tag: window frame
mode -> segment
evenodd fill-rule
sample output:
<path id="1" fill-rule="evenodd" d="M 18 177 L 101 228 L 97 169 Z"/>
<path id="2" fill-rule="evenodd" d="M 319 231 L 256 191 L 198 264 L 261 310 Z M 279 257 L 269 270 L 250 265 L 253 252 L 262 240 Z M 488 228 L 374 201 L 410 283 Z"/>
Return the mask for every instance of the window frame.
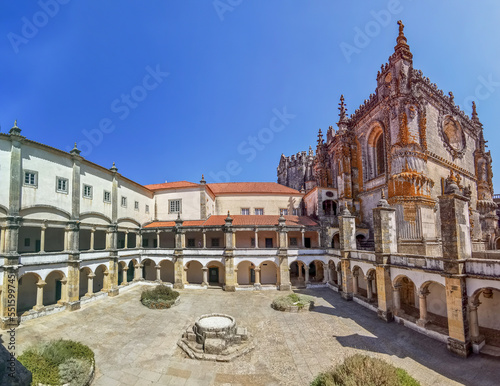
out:
<path id="1" fill-rule="evenodd" d="M 149 210 L 149 205 L 147 204 L 145 204 L 145 213 L 148 213 L 149 215 L 150 208 Z"/>
<path id="2" fill-rule="evenodd" d="M 23 169 L 24 175 L 23 182 L 23 186 L 35 188 L 39 187 L 38 186 L 38 172 L 36 171 L 25 169 L 24 171 Z M 26 181 L 26 175 L 28 174 L 32 174 L 33 176 L 33 183 L 27 182 Z"/>
<path id="3" fill-rule="evenodd" d="M 282 208 L 278 209 L 280 210 L 280 216 L 287 216 L 288 214 L 288 208 Z"/>
<path id="4" fill-rule="evenodd" d="M 134 210 L 139 211 L 139 201 L 134 201 Z"/>
<path id="5" fill-rule="evenodd" d="M 87 184 L 83 184 L 82 195 L 83 198 L 89 199 L 93 199 L 93 186 Z M 86 195 L 86 188 L 89 188 L 90 190 L 90 194 L 88 195 Z"/>
<path id="6" fill-rule="evenodd" d="M 182 199 L 170 199 L 169 198 L 168 203 L 169 214 L 175 214 L 179 213 L 182 214 Z M 178 208 L 176 211 L 175 207 L 173 211 L 172 209 L 172 204 L 176 203 L 174 202 L 178 202 Z"/>
<path id="7" fill-rule="evenodd" d="M 69 194 L 69 179 L 67 178 L 56 176 L 56 192 L 58 193 L 65 194 Z M 65 190 L 59 188 L 59 182 L 64 182 L 66 185 L 66 189 L 63 189 Z"/>
<path id="8" fill-rule="evenodd" d="M 103 202 L 106 203 L 111 203 L 112 201 L 111 196 L 111 192 L 109 191 L 104 190 L 103 193 Z M 106 200 L 106 194 L 109 194 L 109 200 Z"/>
<path id="9" fill-rule="evenodd" d="M 241 215 L 250 215 L 250 208 L 241 208 Z M 248 213 L 244 213 L 245 210 Z"/>
<path id="10" fill-rule="evenodd" d="M 264 215 L 264 208 L 255 208 L 254 211 L 255 215 Z M 263 213 L 257 213 L 257 211 L 261 211 Z"/>
<path id="11" fill-rule="evenodd" d="M 121 196 L 121 207 L 127 208 L 127 201 L 128 201 L 126 196 Z"/>

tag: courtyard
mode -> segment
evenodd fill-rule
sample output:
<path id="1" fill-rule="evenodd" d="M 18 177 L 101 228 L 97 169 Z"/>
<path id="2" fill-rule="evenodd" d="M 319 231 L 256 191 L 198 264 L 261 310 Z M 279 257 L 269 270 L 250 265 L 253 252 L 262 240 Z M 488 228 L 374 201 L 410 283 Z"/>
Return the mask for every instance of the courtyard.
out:
<path id="1" fill-rule="evenodd" d="M 340 295 L 327 288 L 310 289 L 297 291 L 315 297 L 316 307 L 310 313 L 285 313 L 273 310 L 270 306 L 272 299 L 284 293 L 273 290 L 225 292 L 219 289 L 194 290 L 190 289 L 180 290 L 181 300 L 179 305 L 167 310 L 152 310 L 143 306 L 139 300 L 142 285 L 134 285 L 122 290 L 119 296 L 100 300 L 83 305 L 79 311 L 60 313 L 24 322 L 16 329 L 17 355 L 34 342 L 60 338 L 77 340 L 87 345 L 95 352 L 96 374 L 93 385 L 308 385 L 318 373 L 342 362 L 345 357 L 357 353 L 364 353 L 381 358 L 406 370 L 424 385 L 496 385 L 500 376 L 499 359 L 476 354 L 466 360 L 451 356 L 445 345 L 395 323 L 386 324 L 373 313 L 356 303 L 343 300 Z M 224 313 L 234 316 L 239 326 L 247 327 L 256 346 L 253 351 L 229 363 L 190 360 L 177 345 L 177 341 L 188 326 L 199 316 L 207 313 Z M 5 346 L 8 334 L 2 333 L 2 342 Z"/>

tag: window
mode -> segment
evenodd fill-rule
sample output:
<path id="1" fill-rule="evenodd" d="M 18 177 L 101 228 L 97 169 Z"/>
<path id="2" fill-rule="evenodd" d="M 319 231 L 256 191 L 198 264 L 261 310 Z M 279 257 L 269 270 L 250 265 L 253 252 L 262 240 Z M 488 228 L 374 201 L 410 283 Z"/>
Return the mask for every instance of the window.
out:
<path id="1" fill-rule="evenodd" d="M 263 208 L 255 208 L 255 215 L 263 215 L 264 213 L 264 212 Z"/>
<path id="2" fill-rule="evenodd" d="M 127 198 L 123 196 L 121 198 L 121 206 L 123 207 L 127 207 Z"/>
<path id="3" fill-rule="evenodd" d="M 145 212 L 148 213 L 149 213 L 149 205 L 145 205 Z"/>
<path id="4" fill-rule="evenodd" d="M 169 200 L 169 213 L 182 213 L 181 210 L 181 200 Z"/>
<path id="5" fill-rule="evenodd" d="M 248 208 L 241 208 L 241 215 L 249 215 L 250 213 L 250 209 Z"/>
<path id="6" fill-rule="evenodd" d="M 143 248 L 147 248 L 149 243 L 149 239 L 145 238 L 143 238 L 143 242 L 142 246 Z"/>
<path id="7" fill-rule="evenodd" d="M 297 238 L 295 237 L 290 237 L 290 241 L 289 245 L 292 246 L 297 246 L 298 244 L 297 242 Z"/>
<path id="8" fill-rule="evenodd" d="M 376 157 L 376 166 L 377 176 L 382 174 L 385 173 L 384 151 L 384 145 L 383 140 L 384 138 L 382 134 L 380 134 L 376 141 L 375 147 Z"/>
<path id="9" fill-rule="evenodd" d="M 37 187 L 37 179 L 38 173 L 34 171 L 25 171 L 24 181 L 24 185 L 27 186 Z"/>
<path id="10" fill-rule="evenodd" d="M 140 202 L 136 201 L 134 203 L 134 209 L 138 211 L 139 209 L 139 203 Z"/>
<path id="11" fill-rule="evenodd" d="M 30 245 L 30 238 L 25 238 L 24 241 L 24 245 L 25 247 L 29 247 Z"/>
<path id="12" fill-rule="evenodd" d="M 284 208 L 281 208 L 280 211 L 280 216 L 284 216 L 288 215 L 288 209 Z"/>
<path id="13" fill-rule="evenodd" d="M 83 189 L 83 197 L 86 198 L 92 199 L 92 186 L 84 184 Z"/>
<path id="14" fill-rule="evenodd" d="M 63 193 L 67 194 L 68 192 L 68 188 L 69 184 L 68 183 L 68 179 L 60 177 L 57 177 L 56 180 L 56 191 L 59 193 Z"/>
<path id="15" fill-rule="evenodd" d="M 220 242 L 219 238 L 212 238 L 211 241 L 211 246 L 214 247 L 218 247 L 220 246 Z"/>
<path id="16" fill-rule="evenodd" d="M 109 203 L 111 202 L 111 192 L 107 191 L 104 191 L 103 200 L 104 202 Z"/>
<path id="17" fill-rule="evenodd" d="M 298 216 L 299 214 L 299 209 L 297 208 L 293 208 L 293 215 Z"/>
<path id="18" fill-rule="evenodd" d="M 190 248 L 194 248 L 195 246 L 195 239 L 191 238 L 190 238 L 186 241 L 188 241 L 187 246 Z"/>
<path id="19" fill-rule="evenodd" d="M 251 238 L 251 247 L 255 247 L 255 238 Z"/>

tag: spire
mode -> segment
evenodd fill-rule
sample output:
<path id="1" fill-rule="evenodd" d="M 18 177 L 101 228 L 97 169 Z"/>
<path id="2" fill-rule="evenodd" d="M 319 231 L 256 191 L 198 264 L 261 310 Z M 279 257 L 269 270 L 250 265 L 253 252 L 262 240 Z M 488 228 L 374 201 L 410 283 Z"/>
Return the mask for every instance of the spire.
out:
<path id="1" fill-rule="evenodd" d="M 346 115 L 347 109 L 345 105 L 344 95 L 342 94 L 340 98 L 339 109 L 339 116 L 340 118 L 338 123 L 346 123 L 348 119 L 347 118 L 347 113 Z"/>
<path id="2" fill-rule="evenodd" d="M 321 127 L 318 132 L 318 146 L 319 146 L 323 144 L 323 137 Z"/>
<path id="3" fill-rule="evenodd" d="M 74 146 L 74 147 L 70 152 L 70 154 L 75 155 L 80 155 L 81 151 L 77 148 L 77 144 L 75 141 Z"/>
<path id="4" fill-rule="evenodd" d="M 397 23 L 399 26 L 399 33 L 397 39 L 397 44 L 395 47 L 395 55 L 396 55 L 404 59 L 411 60 L 412 58 L 412 53 L 410 52 L 410 48 L 408 44 L 407 45 L 407 40 L 404 34 L 404 25 L 400 19 Z"/>
<path id="5" fill-rule="evenodd" d="M 15 120 L 14 125 L 11 129 L 10 128 L 9 134 L 20 135 L 21 131 L 21 130 L 17 125 L 17 120 Z"/>

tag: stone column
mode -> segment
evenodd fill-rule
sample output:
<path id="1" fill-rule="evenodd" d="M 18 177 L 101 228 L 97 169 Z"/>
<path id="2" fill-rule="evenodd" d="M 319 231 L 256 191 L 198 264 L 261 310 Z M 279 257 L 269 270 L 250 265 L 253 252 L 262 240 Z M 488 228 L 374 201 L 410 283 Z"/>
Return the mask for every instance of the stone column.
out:
<path id="1" fill-rule="evenodd" d="M 257 289 L 261 289 L 260 275 L 260 271 L 261 271 L 260 267 L 255 267 L 254 272 L 255 270 L 255 278 L 254 287 Z"/>
<path id="2" fill-rule="evenodd" d="M 425 288 L 419 291 L 419 305 L 420 317 L 417 321 L 416 324 L 421 327 L 426 327 L 424 326 L 428 323 L 427 316 L 427 303 L 426 299 L 429 292 L 427 288 Z"/>
<path id="3" fill-rule="evenodd" d="M 203 279 L 202 286 L 208 286 L 208 267 L 204 267 L 202 268 L 203 274 Z"/>
<path id="4" fill-rule="evenodd" d="M 156 232 L 157 244 L 157 248 L 160 248 L 160 231 L 158 231 Z"/>
<path id="5" fill-rule="evenodd" d="M 297 261 L 298 271 L 298 278 L 299 280 L 303 280 L 303 276 L 302 269 L 303 263 L 299 261 Z"/>
<path id="6" fill-rule="evenodd" d="M 109 259 L 107 277 L 105 275 L 105 279 L 107 279 L 105 288 L 107 291 L 110 297 L 116 296 L 119 294 L 118 281 L 119 272 L 118 253 L 115 249 L 110 252 L 110 257 Z"/>
<path id="7" fill-rule="evenodd" d="M 143 265 L 139 263 L 138 262 L 135 266 L 135 272 L 134 281 L 138 281 L 143 280 L 142 273 L 142 271 Z"/>
<path id="8" fill-rule="evenodd" d="M 142 248 L 142 243 L 141 236 L 139 232 L 135 232 L 134 235 L 135 233 L 135 248 Z"/>
<path id="9" fill-rule="evenodd" d="M 122 285 L 124 285 L 128 284 L 127 279 L 127 272 L 129 268 L 126 265 L 122 270 Z"/>
<path id="10" fill-rule="evenodd" d="M 92 228 L 91 230 L 90 237 L 90 249 L 92 252 L 95 248 L 95 234 L 96 228 Z"/>
<path id="11" fill-rule="evenodd" d="M 278 283 L 280 291 L 290 291 L 291 289 L 290 274 L 287 251 L 286 249 L 281 249 L 278 256 L 279 260 L 279 270 Z"/>
<path id="12" fill-rule="evenodd" d="M 129 248 L 128 247 L 128 235 L 129 231 L 127 229 L 125 232 L 124 248 L 125 249 Z"/>
<path id="13" fill-rule="evenodd" d="M 73 255 L 72 259 L 68 261 L 68 271 L 67 280 L 68 278 L 67 287 L 67 293 L 68 309 L 72 311 L 80 309 L 80 292 L 80 260 L 78 259 L 79 255 Z"/>
<path id="14" fill-rule="evenodd" d="M 110 280 L 110 275 L 109 271 L 105 271 L 104 273 L 103 271 L 103 288 L 100 290 L 103 292 L 107 292 L 111 289 Z"/>
<path id="15" fill-rule="evenodd" d="M 259 248 L 258 230 L 259 229 L 255 229 L 255 248 Z"/>
<path id="16" fill-rule="evenodd" d="M 4 253 L 5 249 L 5 229 L 2 227 L 0 227 L 0 253 Z"/>
<path id="17" fill-rule="evenodd" d="M 392 322 L 395 308 L 392 281 L 390 274 L 390 266 L 391 254 L 397 253 L 397 239 L 396 218 L 395 209 L 390 207 L 384 196 L 382 190 L 382 197 L 378 203 L 377 207 L 373 209 L 373 213 L 375 246 L 376 270 L 376 289 L 378 305 L 377 313 L 379 318 L 387 322 Z"/>
<path id="18" fill-rule="evenodd" d="M 236 286 L 237 280 L 234 269 L 234 230 L 232 226 L 233 219 L 230 216 L 228 211 L 228 215 L 225 219 L 225 224 L 223 228 L 224 233 L 225 243 L 224 257 L 225 261 L 224 265 L 225 269 L 225 281 L 224 290 L 229 292 L 233 292 L 236 290 Z"/>
<path id="19" fill-rule="evenodd" d="M 4 266 L 3 277 L 3 281 L 1 295 L 1 328 L 6 330 L 19 324 L 19 320 L 17 316 L 18 288 L 18 266 L 8 265 L 10 266 Z"/>
<path id="20" fill-rule="evenodd" d="M 353 276 L 353 295 L 358 295 L 358 291 L 359 277 L 359 272 L 354 272 L 352 276 Z"/>
<path id="21" fill-rule="evenodd" d="M 329 267 L 327 263 L 323 263 L 323 270 L 324 274 L 323 283 L 328 283 L 330 280 L 330 272 Z"/>
<path id="22" fill-rule="evenodd" d="M 350 255 L 351 251 L 356 250 L 355 231 L 355 218 L 350 213 L 346 207 L 345 207 L 339 219 L 340 253 L 341 251 L 342 281 L 342 285 L 341 296 L 346 300 L 352 300 L 353 296 L 353 277 L 350 268 Z"/>
<path id="23" fill-rule="evenodd" d="M 202 232 L 203 240 L 203 249 L 206 249 L 206 232 L 205 228 Z"/>
<path id="24" fill-rule="evenodd" d="M 372 279 L 367 279 L 367 298 L 370 303 L 372 300 L 373 295 L 372 290 Z"/>
<path id="25" fill-rule="evenodd" d="M 302 245 L 301 243 L 302 248 L 305 248 L 305 230 L 303 229 L 302 228 L 301 233 Z"/>
<path id="26" fill-rule="evenodd" d="M 64 278 L 60 280 L 61 284 L 61 298 L 58 302 L 58 304 L 64 304 L 68 303 L 68 279 L 66 278 Z"/>
<path id="27" fill-rule="evenodd" d="M 89 297 L 93 295 L 93 280 L 96 275 L 91 272 L 91 273 L 88 274 L 88 290 L 85 296 L 89 296 Z"/>
<path id="28" fill-rule="evenodd" d="M 41 227 L 40 242 L 40 252 L 45 252 L 45 239 L 46 225 L 44 225 Z"/>
<path id="29" fill-rule="evenodd" d="M 39 280 L 36 284 L 37 288 L 36 305 L 32 308 L 36 311 L 38 311 L 44 308 L 43 301 L 43 288 L 46 284 L 46 282 L 42 280 Z"/>
<path id="30" fill-rule="evenodd" d="M 185 278 L 184 268 L 182 255 L 182 251 L 175 251 L 174 254 L 174 282 L 173 287 L 176 289 L 180 289 L 184 288 Z"/>
<path id="31" fill-rule="evenodd" d="M 466 357 L 472 353 L 472 345 L 470 337 L 468 314 L 468 300 L 465 275 L 465 261 L 472 256 L 469 217 L 469 199 L 461 195 L 459 190 L 453 179 L 453 174 L 448 178 L 444 196 L 439 196 L 439 202 L 441 225 L 441 231 L 445 281 L 449 337 L 447 346 L 450 351 L 459 356 Z"/>
<path id="32" fill-rule="evenodd" d="M 478 318 L 477 309 L 481 303 L 480 303 L 478 299 L 475 300 L 475 301 L 470 304 L 469 305 L 469 312 L 470 330 L 471 338 L 474 343 L 480 343 L 484 341 L 485 340 L 484 336 L 480 335 Z"/>
<path id="33" fill-rule="evenodd" d="M 156 281 L 161 283 L 161 266 L 159 265 L 157 265 L 155 266 L 156 270 Z"/>
<path id="34" fill-rule="evenodd" d="M 400 290 L 401 286 L 400 284 L 396 284 L 393 288 L 393 313 L 394 315 L 398 315 L 398 313 L 400 313 L 401 304 L 400 295 Z"/>
<path id="35" fill-rule="evenodd" d="M 309 266 L 308 264 L 304 264 L 305 272 L 305 283 L 306 285 L 310 283 L 309 276 Z"/>

